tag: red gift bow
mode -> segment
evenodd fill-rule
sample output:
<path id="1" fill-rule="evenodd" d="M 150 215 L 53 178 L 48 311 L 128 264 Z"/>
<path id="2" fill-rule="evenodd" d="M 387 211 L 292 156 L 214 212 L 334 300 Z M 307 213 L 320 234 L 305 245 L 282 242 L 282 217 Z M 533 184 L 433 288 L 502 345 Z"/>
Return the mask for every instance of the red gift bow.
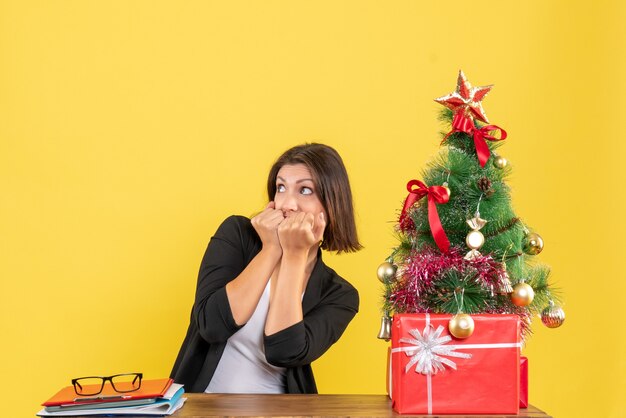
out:
<path id="1" fill-rule="evenodd" d="M 429 187 L 419 180 L 412 180 L 407 183 L 407 189 L 409 193 L 405 201 L 400 217 L 400 223 L 408 214 L 408 210 L 420 199 L 425 196 L 428 196 L 428 215 L 429 223 L 433 236 L 438 247 L 443 252 L 448 252 L 450 243 L 441 224 L 436 205 L 449 202 L 449 195 L 447 189 L 442 186 L 433 186 Z M 414 185 L 419 188 L 414 189 Z"/>
<path id="2" fill-rule="evenodd" d="M 507 135 L 506 131 L 495 125 L 488 125 L 484 126 L 477 130 L 472 119 L 468 117 L 461 112 L 457 112 L 453 119 L 452 126 L 453 130 L 445 136 L 443 143 L 451 134 L 458 132 L 463 132 L 473 136 L 475 146 L 480 165 L 483 169 L 490 155 L 490 152 L 486 140 L 495 141 L 500 141 L 506 139 Z M 500 131 L 500 139 L 488 133 L 492 131 Z"/>

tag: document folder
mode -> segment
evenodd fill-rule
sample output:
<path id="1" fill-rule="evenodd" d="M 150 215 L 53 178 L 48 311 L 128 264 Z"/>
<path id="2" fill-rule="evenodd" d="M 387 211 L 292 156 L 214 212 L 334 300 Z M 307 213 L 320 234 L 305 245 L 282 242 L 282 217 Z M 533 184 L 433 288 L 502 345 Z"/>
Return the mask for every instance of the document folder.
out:
<path id="1" fill-rule="evenodd" d="M 77 395 L 73 386 L 68 386 L 62 389 L 55 395 L 41 405 L 48 407 L 53 406 L 86 405 L 94 405 L 106 403 L 163 397 L 173 382 L 169 377 L 164 379 L 143 380 L 140 389 L 132 392 L 126 392 L 122 393 L 114 391 L 110 384 L 105 384 L 102 392 L 96 395 L 85 396 Z"/>

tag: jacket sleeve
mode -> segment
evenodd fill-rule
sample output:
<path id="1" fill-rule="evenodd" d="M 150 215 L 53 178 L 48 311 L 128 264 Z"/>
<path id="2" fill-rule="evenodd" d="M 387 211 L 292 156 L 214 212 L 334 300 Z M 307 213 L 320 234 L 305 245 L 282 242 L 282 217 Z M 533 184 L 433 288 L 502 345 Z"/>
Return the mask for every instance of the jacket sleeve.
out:
<path id="1" fill-rule="evenodd" d="M 358 291 L 346 282 L 344 282 L 339 288 L 329 294 L 312 310 L 305 315 L 303 320 L 287 328 L 264 338 L 266 360 L 271 364 L 278 367 L 297 367 L 310 364 L 330 348 L 339 338 L 358 311 L 359 301 Z"/>
<path id="2" fill-rule="evenodd" d="M 202 261 L 200 268 L 192 314 L 192 318 L 202 338 L 210 343 L 217 343 L 226 341 L 231 335 L 241 328 L 234 320 L 225 288 L 226 284 L 238 276 L 245 267 L 246 261 L 244 225 L 240 217 L 231 216 L 224 221 L 210 241 Z"/>

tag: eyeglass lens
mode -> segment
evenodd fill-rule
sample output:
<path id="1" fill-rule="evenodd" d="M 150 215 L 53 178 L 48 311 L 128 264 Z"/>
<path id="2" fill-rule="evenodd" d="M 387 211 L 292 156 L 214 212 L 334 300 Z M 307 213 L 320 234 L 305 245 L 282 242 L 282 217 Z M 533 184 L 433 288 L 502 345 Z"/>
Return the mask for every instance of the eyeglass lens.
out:
<path id="1" fill-rule="evenodd" d="M 118 392 L 131 392 L 139 389 L 141 385 L 141 376 L 138 374 L 123 374 L 119 375 L 111 376 L 111 382 L 114 389 Z"/>

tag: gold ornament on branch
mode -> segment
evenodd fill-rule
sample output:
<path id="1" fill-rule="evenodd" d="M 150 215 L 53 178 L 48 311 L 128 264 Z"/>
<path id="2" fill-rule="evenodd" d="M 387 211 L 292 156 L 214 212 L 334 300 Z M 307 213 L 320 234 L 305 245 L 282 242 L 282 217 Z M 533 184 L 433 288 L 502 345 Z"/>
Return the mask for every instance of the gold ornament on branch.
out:
<path id="1" fill-rule="evenodd" d="M 377 276 L 379 280 L 383 283 L 388 282 L 394 279 L 396 274 L 397 268 L 396 266 L 388 262 L 384 262 L 379 265 L 377 272 Z"/>
<path id="2" fill-rule="evenodd" d="M 540 235 L 534 232 L 527 232 L 523 239 L 522 246 L 524 253 L 531 255 L 536 255 L 540 253 L 543 249 L 544 244 L 543 240 Z"/>
<path id="3" fill-rule="evenodd" d="M 526 283 L 522 281 L 514 286 L 513 291 L 510 296 L 513 304 L 522 307 L 527 306 L 531 304 L 534 298 L 534 291 L 532 287 Z"/>
<path id="4" fill-rule="evenodd" d="M 544 308 L 541 314 L 541 318 L 542 322 L 546 327 L 551 328 L 555 328 L 559 327 L 564 323 L 565 319 L 565 313 L 561 307 L 555 306 L 553 301 L 550 301 L 548 307 Z"/>
<path id="5" fill-rule="evenodd" d="M 508 162 L 504 157 L 498 155 L 494 155 L 493 163 L 496 168 L 501 169 L 505 168 L 507 166 Z"/>
<path id="6" fill-rule="evenodd" d="M 474 321 L 470 315 L 460 313 L 453 316 L 450 320 L 448 326 L 449 331 L 455 338 L 462 339 L 470 337 L 474 331 Z"/>

